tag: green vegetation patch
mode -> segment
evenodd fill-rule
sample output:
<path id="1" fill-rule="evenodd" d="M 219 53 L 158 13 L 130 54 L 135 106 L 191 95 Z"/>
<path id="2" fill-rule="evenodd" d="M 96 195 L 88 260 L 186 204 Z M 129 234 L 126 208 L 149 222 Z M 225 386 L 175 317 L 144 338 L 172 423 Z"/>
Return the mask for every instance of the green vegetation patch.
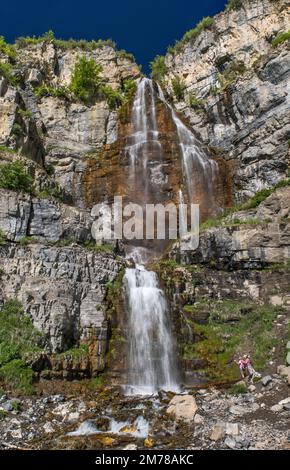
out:
<path id="1" fill-rule="evenodd" d="M 6 79 L 11 85 L 16 86 L 17 86 L 18 82 L 18 78 L 14 75 L 14 71 L 13 66 L 9 63 L 0 61 L 0 76 L 6 78 Z"/>
<path id="2" fill-rule="evenodd" d="M 207 219 L 204 223 L 201 224 L 200 229 L 202 231 L 212 228 L 217 227 L 228 227 L 242 225 L 257 225 L 268 222 L 268 220 L 263 221 L 257 218 L 250 218 L 246 220 L 241 220 L 237 218 L 229 218 L 229 216 L 237 212 L 246 210 L 255 209 L 272 194 L 278 189 L 289 186 L 290 182 L 290 178 L 282 180 L 272 187 L 271 188 L 263 189 L 256 193 L 254 196 L 244 203 L 238 204 L 225 210 L 224 214 L 218 217 L 212 218 Z"/>
<path id="3" fill-rule="evenodd" d="M 57 86 L 57 87 L 44 84 L 43 84 L 34 88 L 34 92 L 37 98 L 47 97 L 50 96 L 55 97 L 61 99 L 70 100 L 71 98 L 71 94 L 69 88 L 65 86 Z"/>
<path id="4" fill-rule="evenodd" d="M 241 8 L 243 4 L 243 0 L 228 0 L 228 2 L 226 6 L 226 10 L 228 11 L 240 9 Z"/>
<path id="5" fill-rule="evenodd" d="M 9 44 L 6 42 L 4 37 L 2 36 L 0 36 L 0 53 L 4 54 L 5 55 L 10 59 L 13 60 L 16 58 L 17 54 L 13 46 Z"/>
<path id="6" fill-rule="evenodd" d="M 200 35 L 203 30 L 210 29 L 214 24 L 214 18 L 210 17 L 205 17 L 192 29 L 186 32 L 182 39 L 176 42 L 174 46 L 170 46 L 167 51 L 169 54 L 173 54 L 173 55 L 181 51 L 187 43 L 192 42 Z"/>
<path id="7" fill-rule="evenodd" d="M 84 243 L 84 247 L 88 250 L 97 253 L 110 253 L 114 252 L 114 245 L 107 243 L 105 243 L 101 245 L 97 245 L 96 242 L 90 241 L 88 241 Z"/>
<path id="8" fill-rule="evenodd" d="M 220 383 L 239 379 L 239 373 L 237 365 L 233 361 L 234 358 L 245 353 L 250 353 L 253 359 L 254 367 L 258 370 L 263 370 L 267 363 L 271 349 L 276 345 L 278 340 L 275 336 L 273 329 L 273 323 L 277 316 L 283 311 L 280 307 L 276 307 L 269 305 L 262 305 L 250 304 L 227 300 L 222 302 L 209 302 L 208 306 L 210 314 L 208 324 L 201 325 L 191 321 L 192 327 L 198 341 L 185 347 L 185 358 L 198 359 L 205 361 L 207 365 L 202 371 L 212 380 Z M 197 310 L 200 305 L 196 305 Z"/>
<path id="9" fill-rule="evenodd" d="M 81 345 L 74 347 L 61 353 L 55 355 L 55 357 L 60 359 L 64 359 L 69 357 L 73 359 L 79 359 L 83 357 L 88 355 L 89 351 L 89 347 L 88 344 L 81 344 Z"/>
<path id="10" fill-rule="evenodd" d="M 32 386 L 33 372 L 26 364 L 25 359 L 27 355 L 41 350 L 39 345 L 43 336 L 34 327 L 30 319 L 24 313 L 22 305 L 15 299 L 11 299 L 4 304 L 0 311 L 0 379 L 5 382 L 7 386 L 11 387 L 18 392 L 30 394 L 33 390 Z"/>
<path id="11" fill-rule="evenodd" d="M 289 40 L 290 38 L 290 30 L 281 33 L 276 36 L 272 41 L 272 45 L 273 47 L 277 47 L 280 44 L 284 42 Z"/>
<path id="12" fill-rule="evenodd" d="M 232 386 L 229 391 L 229 394 L 234 395 L 239 395 L 246 394 L 248 391 L 247 386 L 245 384 L 241 383 L 237 383 Z"/>
<path id="13" fill-rule="evenodd" d="M 78 98 L 82 101 L 86 103 L 91 101 L 96 96 L 100 89 L 102 82 L 100 75 L 102 71 L 101 65 L 97 64 L 94 59 L 89 59 L 84 56 L 77 59 L 72 75 L 70 87 L 70 91 Z"/>
<path id="14" fill-rule="evenodd" d="M 177 100 L 180 101 L 184 100 L 184 95 L 186 87 L 184 80 L 177 76 L 173 78 L 171 83 L 173 91 L 174 94 Z"/>
<path id="15" fill-rule="evenodd" d="M 16 41 L 16 46 L 20 48 L 24 48 L 30 45 L 35 45 L 44 42 L 52 42 L 55 46 L 60 48 L 64 50 L 69 49 L 80 49 L 84 51 L 93 51 L 100 48 L 105 47 L 109 47 L 116 48 L 116 44 L 110 39 L 106 40 L 92 40 L 90 41 L 82 39 L 78 40 L 74 39 L 64 40 L 55 38 L 54 32 L 51 30 L 42 34 L 44 35 L 29 37 L 30 36 L 23 37 L 19 37 Z"/>
<path id="16" fill-rule="evenodd" d="M 5 245 L 6 243 L 6 236 L 4 232 L 0 229 L 0 247 Z"/>
<path id="17" fill-rule="evenodd" d="M 10 163 L 0 165 L 0 188 L 2 188 L 17 191 L 22 191 L 28 193 L 33 193 L 33 179 L 28 173 L 23 163 L 19 160 L 16 160 Z"/>
<path id="18" fill-rule="evenodd" d="M 165 61 L 165 56 L 157 55 L 151 63 L 150 61 L 151 74 L 153 79 L 161 83 L 162 83 L 167 72 L 167 69 Z"/>

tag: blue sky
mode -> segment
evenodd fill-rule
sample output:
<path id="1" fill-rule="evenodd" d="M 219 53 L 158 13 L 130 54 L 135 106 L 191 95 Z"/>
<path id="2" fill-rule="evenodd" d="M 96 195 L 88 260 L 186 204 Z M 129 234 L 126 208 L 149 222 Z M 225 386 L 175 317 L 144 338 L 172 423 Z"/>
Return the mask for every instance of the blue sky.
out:
<path id="1" fill-rule="evenodd" d="M 26 35 L 40 35 L 51 28 L 57 37 L 65 39 L 72 37 L 78 39 L 113 39 L 119 47 L 133 53 L 138 63 L 142 64 L 144 72 L 148 72 L 148 63 L 158 54 L 163 54 L 166 50 L 167 46 L 172 44 L 197 23 L 202 17 L 214 15 L 223 9 L 228 0 L 145 0 L 141 1 L 135 0 L 52 0 L 48 2 L 44 0 L 15 0 L 3 2 L 1 6 L 0 21 L 0 35 L 4 35 L 7 41 L 13 42 L 16 37 Z"/>

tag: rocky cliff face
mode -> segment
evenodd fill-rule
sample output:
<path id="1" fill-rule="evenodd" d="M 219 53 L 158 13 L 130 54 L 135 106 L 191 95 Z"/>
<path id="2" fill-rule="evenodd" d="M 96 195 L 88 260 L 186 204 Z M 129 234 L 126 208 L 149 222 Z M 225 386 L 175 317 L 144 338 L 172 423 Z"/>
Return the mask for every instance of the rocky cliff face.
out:
<path id="1" fill-rule="evenodd" d="M 63 89 L 68 85 L 78 56 L 93 58 L 102 66 L 102 79 L 114 90 L 120 90 L 126 80 L 137 80 L 141 71 L 129 57 L 106 44 L 86 51 L 79 46 L 69 48 L 48 40 L 42 42 L 19 44 L 13 62 L 12 79 L 0 71 L 0 164 L 20 160 L 35 180 L 32 194 L 0 189 L 0 303 L 17 296 L 35 326 L 44 333 L 43 345 L 46 352 L 31 360 L 37 373 L 52 369 L 61 378 L 69 370 L 69 378 L 90 376 L 103 370 L 113 328 L 126 330 L 122 308 L 120 282 L 109 299 L 108 289 L 122 273 L 125 263 L 116 253 L 116 247 L 92 248 L 90 208 L 98 201 L 111 200 L 115 193 L 142 203 L 145 189 L 150 188 L 152 202 L 177 202 L 177 195 L 182 185 L 180 143 L 170 109 L 161 98 L 157 84 L 146 94 L 147 106 L 154 96 L 157 131 L 162 154 L 152 145 L 148 150 L 148 184 L 141 164 L 137 175 L 143 180 L 140 186 L 131 177 L 131 167 L 125 147 L 129 145 L 132 132 L 132 99 L 120 110 L 112 110 L 102 95 L 89 105 L 74 99 L 66 99 Z M 289 13 L 286 0 L 270 1 L 245 0 L 242 8 L 222 13 L 195 38 L 166 56 L 166 74 L 161 85 L 168 99 L 184 123 L 193 129 L 210 159 L 218 163 L 216 202 L 219 207 L 230 206 L 233 200 L 243 201 L 262 188 L 270 188 L 286 177 L 289 155 L 290 124 L 289 115 L 289 89 L 290 55 L 287 41 L 274 48 L 271 42 L 279 32 L 289 29 Z M 276 189 L 261 205 L 247 211 L 241 210 L 202 229 L 199 249 L 181 254 L 174 246 L 169 255 L 173 259 L 155 266 L 169 298 L 179 344 L 181 364 L 185 371 L 204 370 L 208 364 L 201 353 L 199 358 L 189 348 L 208 333 L 198 329 L 198 325 L 207 325 L 215 304 L 234 300 L 241 303 L 237 313 L 238 320 L 261 304 L 290 309 L 287 289 L 289 282 L 289 188 Z M 115 348 L 111 369 L 118 381 L 123 359 L 124 338 L 118 330 L 109 347 Z M 89 350 L 81 359 L 56 355 L 82 343 L 89 344 Z M 198 188 L 211 190 L 196 174 L 191 178 Z M 60 92 L 39 95 L 35 92 L 42 85 Z M 0 63 L 9 64 L 8 55 L 0 51 Z M 203 219 L 212 213 L 204 206 Z M 176 94 L 175 79 L 183 91 Z M 231 315 L 226 321 L 237 321 Z M 199 200 L 205 206 L 206 197 Z"/>
<path id="2" fill-rule="evenodd" d="M 183 114 L 200 137 L 201 141 L 209 145 L 228 162 L 232 174 L 234 196 L 237 201 L 244 200 L 262 188 L 271 186 L 285 176 L 289 162 L 289 140 L 290 132 L 289 109 L 289 84 L 290 64 L 289 41 L 273 47 L 272 41 L 278 34 L 289 30 L 290 21 L 289 12 L 289 2 L 285 0 L 274 2 L 270 0 L 244 0 L 241 8 L 224 12 L 216 16 L 210 26 L 204 28 L 198 36 L 167 54 L 165 61 L 167 70 L 164 80 L 164 87 L 172 98 L 177 109 Z M 182 96 L 175 97 L 173 83 L 177 78 L 182 87 Z"/>
<path id="3" fill-rule="evenodd" d="M 68 48 L 61 47 L 53 41 L 27 43 L 17 46 L 17 55 L 13 62 L 13 75 L 17 77 L 17 83 L 4 75 L 0 77 L 0 156 L 2 165 L 17 160 L 22 162 L 34 180 L 34 195 L 8 190 L 0 190 L 0 228 L 5 240 L 0 247 L 1 269 L 1 303 L 10 298 L 18 298 L 36 328 L 44 334 L 44 347 L 48 353 L 59 353 L 83 343 L 93 345 L 81 360 L 73 361 L 71 357 L 46 357 L 34 358 L 34 370 L 55 369 L 61 377 L 65 370 L 72 370 L 71 378 L 80 374 L 88 376 L 104 369 L 110 328 L 106 311 L 107 286 L 114 281 L 123 266 L 112 250 L 90 250 L 83 245 L 92 241 L 90 208 L 86 204 L 83 178 L 88 169 L 89 156 L 96 155 L 101 148 L 116 141 L 118 133 L 118 115 L 116 111 L 111 111 L 104 97 L 100 95 L 91 105 L 86 105 L 77 100 L 68 100 L 63 96 L 37 96 L 36 90 L 42 86 L 59 90 L 69 84 L 73 68 L 79 55 L 93 58 L 102 68 L 102 80 L 115 91 L 121 88 L 123 81 L 140 76 L 139 69 L 129 56 L 108 45 L 101 45 L 92 50 L 84 50 L 80 47 Z M 0 58 L 2 63 L 10 63 L 8 58 L 3 52 Z"/>
<path id="4" fill-rule="evenodd" d="M 85 206 L 83 183 L 83 175 L 86 170 L 89 157 L 96 154 L 107 144 L 112 144 L 118 137 L 118 114 L 110 109 L 104 97 L 100 96 L 92 105 L 87 106 L 76 100 L 68 100 L 63 96 L 36 96 L 37 87 L 44 85 L 60 90 L 69 84 L 75 63 L 80 56 L 95 60 L 102 68 L 102 77 L 106 84 L 116 90 L 120 89 L 124 80 L 137 78 L 140 74 L 139 68 L 130 58 L 107 45 L 88 51 L 78 47 L 65 49 L 57 45 L 52 41 L 46 41 L 35 44 L 18 45 L 16 58 L 13 67 L 20 86 L 12 86 L 6 78 L 0 78 L 0 145 L 5 146 L 12 146 L 47 168 L 53 167 L 55 181 L 63 190 L 67 200 L 78 206 Z M 3 53 L 0 60 L 8 61 Z M 15 124 L 20 132 L 15 132 Z"/>

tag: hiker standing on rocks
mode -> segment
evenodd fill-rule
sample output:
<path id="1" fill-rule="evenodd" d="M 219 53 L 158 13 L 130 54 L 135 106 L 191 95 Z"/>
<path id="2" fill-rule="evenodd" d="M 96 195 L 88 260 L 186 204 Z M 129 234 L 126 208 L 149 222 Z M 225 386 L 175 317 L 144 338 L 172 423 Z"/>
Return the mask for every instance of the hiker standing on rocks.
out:
<path id="1" fill-rule="evenodd" d="M 248 355 L 246 355 L 246 360 L 247 366 L 246 366 L 248 374 L 249 374 L 249 379 L 252 384 L 254 380 L 254 378 L 261 378 L 261 374 L 255 371 L 254 366 L 253 368 L 251 357 Z"/>
<path id="2" fill-rule="evenodd" d="M 245 355 L 237 361 L 235 361 L 238 365 L 240 370 L 241 376 L 243 379 L 245 378 L 248 371 L 248 367 L 249 361 L 247 355 Z"/>

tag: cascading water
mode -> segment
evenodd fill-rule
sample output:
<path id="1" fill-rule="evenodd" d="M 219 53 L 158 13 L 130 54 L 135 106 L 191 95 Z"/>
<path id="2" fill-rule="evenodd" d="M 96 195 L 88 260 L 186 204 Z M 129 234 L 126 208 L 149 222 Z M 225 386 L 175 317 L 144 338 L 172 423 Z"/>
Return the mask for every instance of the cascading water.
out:
<path id="1" fill-rule="evenodd" d="M 168 308 L 164 293 L 159 287 L 156 273 L 147 270 L 141 265 L 136 265 L 136 269 L 127 269 L 125 276 L 125 287 L 127 300 L 129 319 L 129 330 L 131 334 L 129 340 L 129 356 L 130 372 L 129 383 L 127 390 L 129 394 L 151 394 L 159 390 L 177 390 L 176 365 L 172 335 L 169 316 Z"/>
<path id="2" fill-rule="evenodd" d="M 164 293 L 158 284 L 157 276 L 154 272 L 146 270 L 140 258 L 145 248 L 144 243 L 142 247 L 129 247 L 130 256 L 135 255 L 135 268 L 127 269 L 124 278 L 125 297 L 128 315 L 129 337 L 129 343 L 128 366 L 129 372 L 127 394 L 151 394 L 161 389 L 178 391 L 176 357 L 167 302 Z M 156 174 L 160 173 L 160 181 L 165 181 L 163 170 L 165 165 L 163 161 L 163 149 L 159 137 L 156 104 L 158 98 L 169 110 L 177 132 L 178 141 L 181 151 L 184 180 L 184 185 L 187 189 L 187 202 L 194 202 L 195 192 L 193 181 L 193 173 L 197 172 L 197 177 L 203 179 L 203 183 L 211 186 L 216 166 L 200 148 L 198 141 L 177 116 L 173 109 L 166 101 L 160 87 L 156 90 L 151 79 L 143 78 L 139 83 L 132 111 L 132 131 L 127 138 L 125 149 L 125 154 L 129 161 L 130 170 L 129 175 L 130 183 L 134 193 L 138 187 L 138 194 L 134 202 L 145 204 L 151 202 L 157 203 L 161 201 L 160 188 Z M 172 195 L 174 200 L 184 203 L 184 194 L 180 187 L 177 194 Z M 182 229 L 186 231 L 186 220 L 184 216 L 181 220 Z M 212 192 L 209 187 L 207 196 Z"/>
<path id="3" fill-rule="evenodd" d="M 168 307 L 164 293 L 159 287 L 156 273 L 149 271 L 141 264 L 136 264 L 135 269 L 127 269 L 124 281 L 126 302 L 128 311 L 129 341 L 129 374 L 127 390 L 127 394 L 151 394 L 161 389 L 168 390 L 178 390 L 175 354 Z M 127 139 L 125 153 L 129 158 L 131 169 L 130 173 L 133 187 L 137 187 L 136 180 L 138 180 L 138 186 L 142 188 L 142 198 L 144 205 L 153 199 L 149 189 L 149 182 L 153 180 L 155 184 L 162 167 L 162 148 L 157 127 L 155 90 L 151 79 L 143 78 L 139 83 L 132 111 L 132 133 Z M 145 248 L 140 246 L 134 248 L 130 255 L 138 263 L 142 262 L 142 257 L 148 254 Z M 155 168 L 149 159 L 154 154 Z"/>
<path id="4" fill-rule="evenodd" d="M 187 191 L 188 202 L 194 203 L 198 202 L 197 194 L 198 192 L 196 186 L 202 185 L 207 207 L 216 209 L 216 204 L 214 191 L 214 187 L 218 171 L 218 165 L 216 161 L 208 157 L 206 153 L 202 149 L 201 144 L 191 131 L 185 126 L 172 107 L 167 101 L 160 86 L 158 84 L 158 92 L 160 100 L 170 109 L 172 117 L 176 127 L 178 136 L 182 159 L 182 165 Z M 181 197 L 184 198 L 183 192 Z"/>

